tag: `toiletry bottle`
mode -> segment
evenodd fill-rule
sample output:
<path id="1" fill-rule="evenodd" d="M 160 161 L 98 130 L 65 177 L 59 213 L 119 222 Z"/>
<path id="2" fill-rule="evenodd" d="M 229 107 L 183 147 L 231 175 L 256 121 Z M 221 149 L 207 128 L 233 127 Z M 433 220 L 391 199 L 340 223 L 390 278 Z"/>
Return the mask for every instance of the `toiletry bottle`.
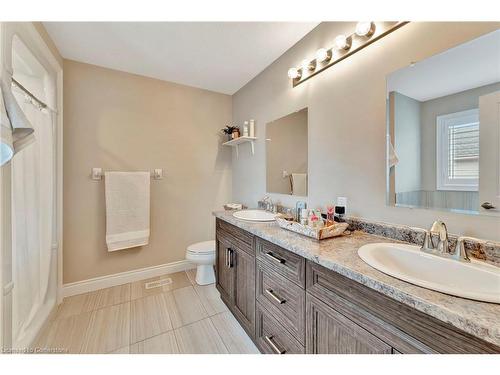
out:
<path id="1" fill-rule="evenodd" d="M 243 130 L 243 136 L 248 137 L 249 135 L 249 125 L 248 121 L 244 121 Z"/>
<path id="2" fill-rule="evenodd" d="M 319 219 L 317 219 L 315 227 L 318 229 L 324 227 L 324 222 L 322 218 L 321 211 L 322 210 L 316 209 L 315 212 L 315 216 Z"/>
<path id="3" fill-rule="evenodd" d="M 332 205 L 330 205 L 326 207 L 327 214 L 326 225 L 326 226 L 330 226 L 334 224 L 334 206 Z"/>
<path id="4" fill-rule="evenodd" d="M 316 214 L 315 210 L 311 209 L 310 211 L 309 209 L 308 225 L 313 228 L 314 228 L 317 226 L 318 218 Z"/>
<path id="5" fill-rule="evenodd" d="M 249 124 L 249 136 L 251 137 L 255 137 L 255 121 L 252 119 L 250 119 Z"/>
<path id="6" fill-rule="evenodd" d="M 300 222 L 301 218 L 301 211 L 306 208 L 307 208 L 307 203 L 304 201 L 297 201 L 296 204 L 296 219 L 294 219 L 298 222 Z"/>
<path id="7" fill-rule="evenodd" d="M 307 208 L 302 208 L 301 210 L 300 223 L 303 225 L 307 226 L 308 224 L 308 219 L 309 213 Z"/>

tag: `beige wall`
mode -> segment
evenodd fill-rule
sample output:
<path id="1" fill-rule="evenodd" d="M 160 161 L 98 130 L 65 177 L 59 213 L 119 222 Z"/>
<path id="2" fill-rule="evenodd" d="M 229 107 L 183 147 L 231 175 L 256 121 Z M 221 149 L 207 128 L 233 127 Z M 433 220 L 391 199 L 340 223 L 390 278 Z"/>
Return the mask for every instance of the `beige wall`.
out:
<path id="1" fill-rule="evenodd" d="M 64 60 L 64 282 L 68 283 L 104 275 L 182 260 L 187 244 L 214 238 L 214 222 L 210 211 L 220 208 L 231 197 L 231 149 L 219 147 L 219 130 L 231 121 L 231 96 L 225 95 L 76 62 Z M 110 253 L 106 250 L 105 227 L 104 182 L 90 180 L 91 167 L 100 167 L 106 170 L 149 170 L 156 168 L 164 168 L 165 179 L 151 182 L 151 234 L 149 246 Z"/>
<path id="2" fill-rule="evenodd" d="M 255 156 L 240 153 L 239 159 L 233 158 L 233 198 L 253 207 L 266 192 L 264 127 L 267 122 L 308 106 L 309 118 L 309 207 L 323 206 L 333 201 L 338 196 L 348 197 L 348 214 L 378 220 L 427 227 L 437 218 L 443 219 L 449 226 L 450 232 L 500 240 L 500 219 L 486 216 L 471 216 L 421 209 L 390 207 L 386 205 L 386 168 L 385 164 L 386 144 L 386 76 L 396 70 L 491 31 L 500 27 L 500 23 L 411 23 L 293 89 L 287 75 L 288 67 L 299 65 L 302 59 L 313 56 L 318 48 L 331 46 L 336 35 L 352 33 L 356 23 L 322 23 L 233 96 L 233 121 L 239 123 L 250 118 L 256 119 L 256 133 L 259 138 L 255 146 Z M 272 193 L 273 198 L 287 204 L 293 203 L 295 198 Z"/>

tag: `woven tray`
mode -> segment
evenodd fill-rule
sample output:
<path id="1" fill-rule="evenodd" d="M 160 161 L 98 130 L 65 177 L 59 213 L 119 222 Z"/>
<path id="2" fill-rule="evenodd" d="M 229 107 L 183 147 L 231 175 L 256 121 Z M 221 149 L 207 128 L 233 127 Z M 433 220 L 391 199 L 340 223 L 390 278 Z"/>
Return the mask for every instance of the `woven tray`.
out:
<path id="1" fill-rule="evenodd" d="M 294 221 L 288 221 L 284 219 L 277 217 L 276 221 L 281 228 L 295 232 L 317 240 L 320 240 L 338 236 L 351 233 L 347 231 L 348 223 L 335 223 L 332 225 L 317 229 L 306 226 Z"/>

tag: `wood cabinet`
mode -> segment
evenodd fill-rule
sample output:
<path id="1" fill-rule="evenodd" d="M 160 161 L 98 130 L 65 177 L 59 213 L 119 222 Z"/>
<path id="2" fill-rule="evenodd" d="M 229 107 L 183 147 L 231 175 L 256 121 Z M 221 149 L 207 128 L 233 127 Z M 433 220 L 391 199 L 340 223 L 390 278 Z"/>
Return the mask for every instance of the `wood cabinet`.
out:
<path id="1" fill-rule="evenodd" d="M 242 236 L 237 228 L 231 228 L 226 222 L 223 227 L 218 222 L 216 236 L 216 286 L 220 293 L 222 299 L 251 338 L 255 338 L 255 259 L 253 248 L 248 246 L 248 242 L 253 242 L 247 233 Z"/>
<path id="2" fill-rule="evenodd" d="M 307 314 L 306 318 L 307 326 L 307 337 L 306 348 L 308 354 L 392 354 L 392 347 L 350 320 L 346 317 L 322 302 L 308 294 L 307 299 Z"/>
<path id="3" fill-rule="evenodd" d="M 269 268 L 258 259 L 256 271 L 256 298 L 260 305 L 276 317 L 283 327 L 298 341 L 303 345 L 305 340 L 305 290 L 300 287 Z"/>
<path id="4" fill-rule="evenodd" d="M 262 239 L 256 237 L 256 253 L 257 259 L 263 263 L 267 267 L 304 289 L 305 287 L 305 259 L 276 245 Z"/>
<path id="5" fill-rule="evenodd" d="M 264 353 L 285 354 L 289 353 L 348 354 L 467 353 L 500 353 L 500 347 L 489 343 L 361 284 L 267 241 L 254 236 L 250 233 L 218 219 L 216 237 L 216 285 L 224 302 L 258 347 Z"/>
<path id="6" fill-rule="evenodd" d="M 305 352 L 304 346 L 295 339 L 280 323 L 274 315 L 257 303 L 256 310 L 256 337 L 255 342 L 260 351 L 267 354 L 301 354 Z"/>
<path id="7" fill-rule="evenodd" d="M 233 280 L 234 284 L 233 293 L 233 312 L 236 316 L 247 332 L 251 332 L 254 336 L 255 328 L 255 305 L 256 301 L 255 294 L 255 258 L 244 251 L 243 251 L 235 247 L 232 254 L 231 265 L 233 272 Z"/>
<path id="8" fill-rule="evenodd" d="M 313 297 L 346 318 L 365 331 L 370 333 L 393 348 L 393 353 L 409 354 L 414 353 L 437 353 L 460 354 L 485 353 L 500 353 L 499 347 L 478 338 L 460 330 L 451 325 L 410 307 L 346 277 L 312 262 L 308 261 L 306 269 L 306 287 L 308 302 Z M 306 331 L 310 330 L 314 334 L 314 323 L 310 320 L 312 315 L 309 310 L 306 316 Z M 314 344 L 316 339 L 311 339 L 308 331 L 306 346 Z M 311 305 L 308 303 L 308 309 L 312 308 L 316 304 Z M 360 335 L 361 341 L 366 335 Z"/>

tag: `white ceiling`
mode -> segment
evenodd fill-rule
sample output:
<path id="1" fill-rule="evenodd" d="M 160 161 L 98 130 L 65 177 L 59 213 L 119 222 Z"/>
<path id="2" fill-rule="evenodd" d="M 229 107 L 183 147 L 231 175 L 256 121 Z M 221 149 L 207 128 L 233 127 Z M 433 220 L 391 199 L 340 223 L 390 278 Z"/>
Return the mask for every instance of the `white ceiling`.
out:
<path id="1" fill-rule="evenodd" d="M 500 82 L 500 29 L 419 62 L 412 67 L 403 68 L 391 74 L 387 79 L 388 92 L 395 91 L 420 101 L 425 101 L 493 83 Z"/>
<path id="2" fill-rule="evenodd" d="M 319 23 L 291 22 L 104 22 L 44 22 L 44 25 L 64 58 L 70 59 L 150 77 L 229 94 L 233 94 L 269 65 L 315 27 Z"/>

